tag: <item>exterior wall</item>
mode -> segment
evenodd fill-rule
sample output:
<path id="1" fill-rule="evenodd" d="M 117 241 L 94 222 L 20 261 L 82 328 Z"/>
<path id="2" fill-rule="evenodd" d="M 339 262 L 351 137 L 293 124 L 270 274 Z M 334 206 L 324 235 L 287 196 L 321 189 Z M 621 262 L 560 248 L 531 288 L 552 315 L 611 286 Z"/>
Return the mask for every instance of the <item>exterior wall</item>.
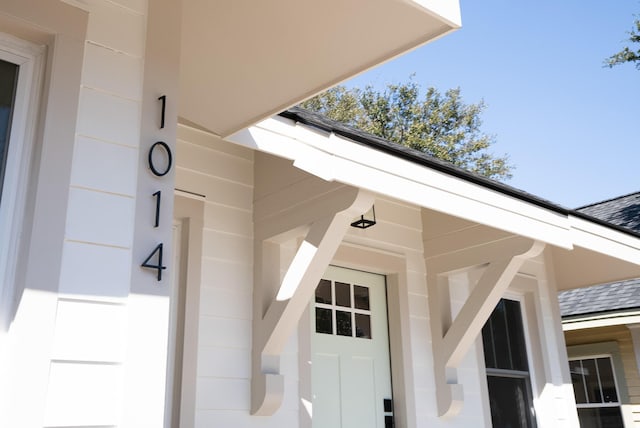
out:
<path id="1" fill-rule="evenodd" d="M 171 242 L 171 221 L 152 231 L 141 228 L 136 216 L 148 219 L 145 208 L 150 174 L 145 160 L 149 145 L 161 138 L 174 147 L 177 104 L 167 107 L 167 126 L 162 134 L 150 135 L 158 128 L 157 93 L 165 90 L 170 100 L 176 101 L 177 60 L 173 67 L 153 68 L 160 55 L 166 59 L 176 55 L 176 46 L 165 39 L 159 52 L 158 21 L 170 38 L 180 20 L 174 9 L 178 2 L 154 1 L 149 9 L 146 0 L 119 0 L 55 1 L 27 0 L 0 3 L 0 30 L 46 47 L 45 73 L 30 182 L 26 184 L 29 191 L 15 287 L 14 307 L 1 316 L 9 315 L 7 331 L 2 332 L 0 357 L 10 370 L 1 374 L 0 391 L 3 395 L 0 425 L 13 427 L 62 426 L 163 426 L 168 306 L 168 281 L 157 284 L 152 274 L 137 267 L 152 248 L 147 242 Z M 173 192 L 173 177 L 170 173 L 161 184 L 151 180 L 151 186 Z M 164 213 L 172 213 L 171 203 L 163 206 Z"/>
<path id="2" fill-rule="evenodd" d="M 621 391 L 623 415 L 625 419 L 626 426 L 640 427 L 640 377 L 636 361 L 636 356 L 630 331 L 625 325 L 614 326 L 567 331 L 564 333 L 567 346 L 588 345 L 614 341 L 616 342 L 620 354 L 620 358 L 622 362 L 626 384 L 626 391 Z"/>
<path id="3" fill-rule="evenodd" d="M 285 403 L 275 415 L 267 418 L 250 416 L 251 336 L 253 269 L 252 202 L 254 183 L 258 176 L 254 156 L 266 156 L 223 141 L 209 134 L 186 127 L 179 129 L 177 190 L 204 195 L 205 207 L 199 325 L 195 426 L 210 426 L 221 421 L 230 426 L 310 426 L 310 420 L 300 404 L 301 398 L 310 399 L 310 374 L 306 372 L 310 334 L 309 316 L 303 316 L 282 357 L 281 370 L 285 377 Z M 457 370 L 465 395 L 463 411 L 456 417 L 443 419 L 437 416 L 436 389 L 433 378 L 433 358 L 423 242 L 423 216 L 420 208 L 385 197 L 377 197 L 375 202 L 377 225 L 367 230 L 349 229 L 332 263 L 337 265 L 388 275 L 391 352 L 396 425 L 407 427 L 448 427 L 491 426 L 481 338 L 477 340 Z M 566 360 L 550 269 L 543 256 L 526 266 L 525 276 L 516 280 L 508 293 L 521 297 L 527 318 L 532 376 L 539 425 L 577 426 L 571 387 L 567 384 L 568 372 L 560 361 Z M 470 271 L 453 275 L 449 282 L 452 312 L 456 314 L 469 296 L 478 274 Z M 260 163 L 260 167 L 279 172 L 291 167 L 291 174 L 304 178 L 304 173 L 297 171 L 285 160 L 273 158 Z M 285 271 L 295 252 L 295 237 L 281 247 L 281 273 Z M 278 182 L 275 174 L 268 179 Z"/>
<path id="4" fill-rule="evenodd" d="M 91 1 L 80 91 L 80 100 L 67 212 L 67 224 L 62 255 L 62 265 L 44 426 L 93 425 L 117 425 L 121 422 L 125 374 L 127 327 L 127 305 L 131 270 L 139 141 L 146 14 L 146 5 L 142 3 Z M 116 26 L 120 29 L 117 33 L 109 29 Z"/>
<path id="5" fill-rule="evenodd" d="M 166 243 L 165 261 L 171 260 L 172 188 L 198 195 L 204 204 L 197 310 L 195 352 L 194 390 L 184 414 L 198 427 L 222 426 L 259 427 L 305 426 L 299 399 L 308 381 L 298 361 L 310 329 L 303 323 L 291 338 L 282 358 L 282 374 L 286 377 L 284 404 L 274 417 L 250 417 L 251 339 L 253 275 L 253 242 L 254 152 L 192 129 L 181 126 L 175 151 L 176 169 L 162 179 L 152 176 L 146 163 L 147 150 L 154 141 L 166 141 L 173 149 L 176 134 L 177 46 L 173 39 L 179 19 L 173 0 L 67 0 L 81 10 L 59 2 L 11 0 L 0 4 L 0 11 L 16 19 L 7 28 L 18 36 L 30 35 L 49 48 L 39 143 L 34 168 L 28 232 L 29 244 L 20 249 L 23 261 L 15 313 L 2 339 L 1 359 L 14 373 L 1 372 L 10 382 L 1 382 L 0 426 L 23 427 L 101 426 L 160 427 L 164 414 L 171 280 L 155 281 L 154 273 L 138 267 L 158 242 Z M 476 342 L 457 370 L 465 391 L 465 405 L 460 415 L 451 419 L 437 418 L 430 321 L 423 242 L 424 221 L 421 208 L 380 196 L 376 201 L 377 226 L 366 231 L 349 230 L 333 263 L 384 274 L 389 279 L 389 306 L 397 425 L 409 427 L 460 427 L 490 425 L 480 342 Z M 545 307 L 548 297 L 536 295 L 534 304 L 542 348 L 539 366 L 552 386 L 548 408 L 564 378 L 553 353 L 558 317 Z M 460 308 L 472 289 L 472 276 L 465 273 L 450 278 L 453 313 Z M 163 190 L 162 226 L 149 226 L 154 207 L 153 191 Z M 158 130 L 158 95 L 168 94 L 167 129 Z M 283 248 L 283 255 L 293 255 L 292 246 Z"/>

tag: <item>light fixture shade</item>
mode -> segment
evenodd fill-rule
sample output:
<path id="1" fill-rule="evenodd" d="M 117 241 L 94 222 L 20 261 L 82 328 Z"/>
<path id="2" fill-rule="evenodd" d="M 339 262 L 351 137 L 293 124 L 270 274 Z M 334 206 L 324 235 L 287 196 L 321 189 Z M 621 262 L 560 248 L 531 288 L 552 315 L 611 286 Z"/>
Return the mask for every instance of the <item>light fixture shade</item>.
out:
<path id="1" fill-rule="evenodd" d="M 351 226 L 356 228 L 365 229 L 370 227 L 376 224 L 375 206 L 372 207 L 368 212 L 364 214 L 357 220 L 351 223 Z"/>

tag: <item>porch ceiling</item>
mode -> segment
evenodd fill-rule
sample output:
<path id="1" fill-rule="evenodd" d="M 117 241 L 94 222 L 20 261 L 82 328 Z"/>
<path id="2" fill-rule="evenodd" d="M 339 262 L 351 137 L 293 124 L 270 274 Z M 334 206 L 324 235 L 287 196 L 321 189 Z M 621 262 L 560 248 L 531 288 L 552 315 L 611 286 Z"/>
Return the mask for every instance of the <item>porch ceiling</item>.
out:
<path id="1" fill-rule="evenodd" d="M 293 105 L 329 87 L 445 34 L 460 26 L 459 2 L 455 0 L 335 0 L 313 1 L 287 0 L 261 1 L 237 0 L 184 0 L 182 15 L 180 97 L 179 113 L 182 118 L 221 136 L 226 136 Z"/>

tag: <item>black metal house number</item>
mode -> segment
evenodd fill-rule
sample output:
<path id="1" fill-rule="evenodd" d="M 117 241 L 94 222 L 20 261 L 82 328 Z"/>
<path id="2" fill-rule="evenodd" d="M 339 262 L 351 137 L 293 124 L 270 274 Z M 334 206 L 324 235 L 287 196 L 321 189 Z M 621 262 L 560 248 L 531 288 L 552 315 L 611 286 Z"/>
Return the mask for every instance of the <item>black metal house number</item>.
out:
<path id="1" fill-rule="evenodd" d="M 170 172 L 172 166 L 173 158 L 170 147 L 164 141 L 156 141 L 150 148 L 148 154 L 148 164 L 151 171 L 156 177 L 161 178 Z M 163 265 L 163 243 L 159 243 L 142 263 L 141 267 L 149 269 L 153 269 L 157 271 L 157 281 L 162 281 L 162 271 L 168 268 Z M 155 198 L 155 215 L 153 223 L 154 228 L 158 228 L 160 223 L 161 199 L 162 192 L 159 190 L 151 195 Z M 159 129 L 164 129 L 165 123 L 166 99 L 166 95 L 162 95 L 157 100 L 161 102 L 160 123 Z M 165 163 L 160 166 L 156 166 L 157 158 L 162 156 L 164 154 Z M 156 155 L 157 150 L 161 152 Z"/>

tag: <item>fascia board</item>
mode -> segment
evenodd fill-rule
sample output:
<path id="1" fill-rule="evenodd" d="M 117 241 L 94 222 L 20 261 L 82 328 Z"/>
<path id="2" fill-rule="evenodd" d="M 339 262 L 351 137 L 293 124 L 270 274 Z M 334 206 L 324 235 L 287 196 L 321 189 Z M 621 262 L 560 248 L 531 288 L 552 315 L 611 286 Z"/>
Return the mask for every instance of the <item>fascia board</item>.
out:
<path id="1" fill-rule="evenodd" d="M 640 311 L 627 311 L 625 312 L 619 312 L 603 315 L 595 315 L 562 320 L 562 325 L 563 331 L 569 331 L 586 329 L 611 326 L 633 324 L 640 322 Z"/>
<path id="2" fill-rule="evenodd" d="M 579 218 L 575 216 L 569 215 L 568 219 L 571 227 L 572 241 L 574 245 L 597 252 L 609 255 L 635 264 L 640 265 L 640 239 L 631 235 Z"/>
<path id="3" fill-rule="evenodd" d="M 296 167 L 329 181 L 337 181 L 421 206 L 568 249 L 572 248 L 567 217 L 486 188 L 353 142 L 303 125 L 297 125 L 291 120 L 278 117 L 268 119 L 226 139 L 294 161 Z"/>
<path id="4" fill-rule="evenodd" d="M 437 17 L 448 24 L 455 29 L 462 27 L 460 4 L 458 1 L 442 0 L 402 0 L 412 5 L 429 14 Z"/>

